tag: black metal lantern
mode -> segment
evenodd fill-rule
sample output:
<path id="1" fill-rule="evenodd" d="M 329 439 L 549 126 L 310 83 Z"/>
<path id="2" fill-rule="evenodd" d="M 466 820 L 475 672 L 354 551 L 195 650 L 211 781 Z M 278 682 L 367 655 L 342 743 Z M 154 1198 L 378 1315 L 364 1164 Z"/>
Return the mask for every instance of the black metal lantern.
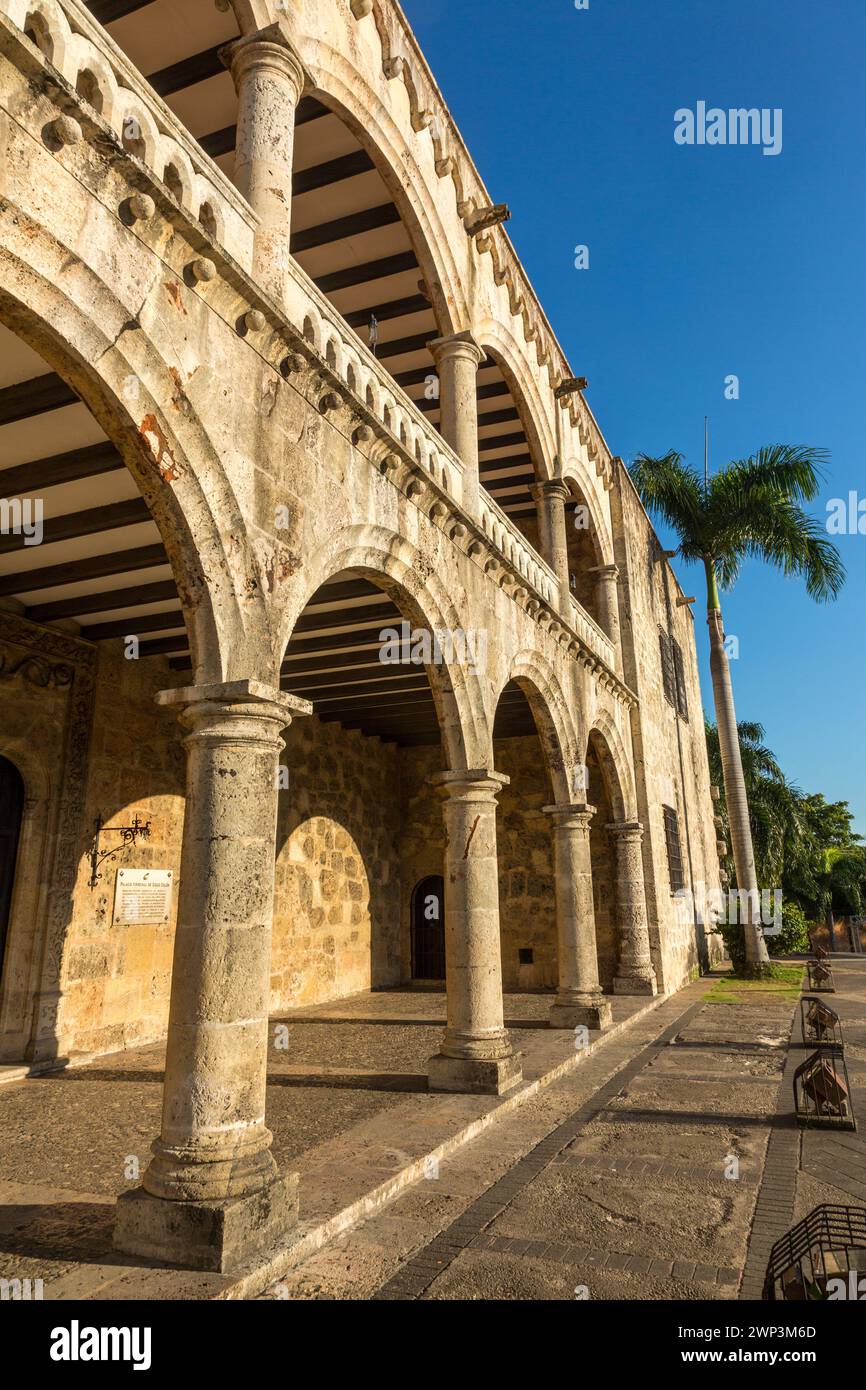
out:
<path id="1" fill-rule="evenodd" d="M 828 1046 L 821 1046 L 795 1070 L 793 1084 L 795 1111 L 798 1122 L 806 1127 L 812 1125 L 857 1130 L 851 1102 L 850 1084 L 843 1052 Z"/>
<path id="2" fill-rule="evenodd" d="M 814 993 L 819 992 L 824 993 L 836 991 L 831 967 L 826 960 L 807 960 L 806 964 L 809 978 L 809 990 Z"/>
<path id="3" fill-rule="evenodd" d="M 866 1293 L 866 1209 L 839 1205 L 823 1205 L 818 1207 L 772 1247 L 762 1297 L 767 1301 L 817 1301 L 856 1298 L 862 1281 Z"/>
<path id="4" fill-rule="evenodd" d="M 821 1046 L 842 1050 L 844 1046 L 841 1022 L 837 1013 L 822 999 L 816 996 L 803 995 L 800 1000 L 802 1041 L 804 1046 Z"/>

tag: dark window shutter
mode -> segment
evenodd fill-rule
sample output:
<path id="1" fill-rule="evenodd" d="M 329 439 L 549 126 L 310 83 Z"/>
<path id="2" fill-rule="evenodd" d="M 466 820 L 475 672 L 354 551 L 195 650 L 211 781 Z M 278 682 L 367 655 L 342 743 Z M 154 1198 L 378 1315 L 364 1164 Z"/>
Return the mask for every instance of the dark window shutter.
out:
<path id="1" fill-rule="evenodd" d="M 676 640 L 671 637 L 670 642 L 672 654 L 675 680 L 676 696 L 676 706 L 680 714 L 687 721 L 689 716 L 684 664 L 682 651 Z"/>
<path id="2" fill-rule="evenodd" d="M 663 806 L 665 835 L 671 891 L 676 892 L 683 888 L 685 881 L 684 877 L 682 853 L 677 812 L 671 807 Z"/>
<path id="3" fill-rule="evenodd" d="M 660 629 L 659 637 L 662 673 L 664 695 L 671 705 L 677 706 L 676 689 L 676 680 L 674 670 L 670 639 L 667 633 Z"/>

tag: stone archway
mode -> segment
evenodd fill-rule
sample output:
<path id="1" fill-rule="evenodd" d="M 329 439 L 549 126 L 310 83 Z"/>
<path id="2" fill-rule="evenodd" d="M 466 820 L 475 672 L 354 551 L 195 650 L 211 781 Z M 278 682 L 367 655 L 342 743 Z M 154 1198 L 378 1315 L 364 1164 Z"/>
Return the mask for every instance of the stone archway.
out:
<path id="1" fill-rule="evenodd" d="M 444 896 L 445 892 L 444 878 L 441 874 L 427 876 L 418 882 L 412 892 L 411 901 L 412 940 L 411 945 L 411 976 L 414 981 L 435 982 L 445 980 Z"/>
<path id="2" fill-rule="evenodd" d="M 441 580 L 409 540 L 382 526 L 358 525 L 338 532 L 313 553 L 296 583 L 286 586 L 286 605 L 280 618 L 278 647 L 285 655 L 298 620 L 315 593 L 336 576 L 367 582 L 390 598 L 399 616 L 419 633 L 461 633 L 465 622 Z M 457 646 L 450 652 L 442 650 L 441 659 L 425 666 L 442 741 L 443 767 L 456 770 L 486 766 L 489 754 L 489 738 L 486 727 L 481 672 L 471 660 L 464 660 Z"/>
<path id="3" fill-rule="evenodd" d="M 272 658 L 264 596 L 268 589 L 235 487 L 210 431 L 220 390 L 210 371 L 199 373 L 161 316 L 160 299 L 174 295 L 182 319 L 206 307 L 192 299 L 180 302 L 187 293 L 117 217 L 109 218 L 102 205 L 93 204 L 80 224 L 62 211 L 60 196 L 46 205 L 33 198 L 40 174 L 47 180 L 55 168 L 44 148 L 32 157 L 48 164 L 19 181 L 32 151 L 12 149 L 15 140 L 27 145 L 28 136 L 12 130 L 2 185 L 4 208 L 0 213 L 0 323 L 50 367 L 56 380 L 82 401 L 128 470 L 160 534 L 183 608 L 197 679 L 203 682 L 267 675 Z M 112 267 L 124 266 L 124 274 L 111 279 Z"/>

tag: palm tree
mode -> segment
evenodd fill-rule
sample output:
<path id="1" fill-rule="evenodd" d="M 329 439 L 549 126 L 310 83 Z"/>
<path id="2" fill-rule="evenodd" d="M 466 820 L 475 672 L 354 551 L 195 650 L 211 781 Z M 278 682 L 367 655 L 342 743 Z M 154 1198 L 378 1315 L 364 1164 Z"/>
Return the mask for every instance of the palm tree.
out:
<path id="1" fill-rule="evenodd" d="M 787 856 L 792 842 L 799 842 L 803 834 L 803 793 L 786 778 L 773 753 L 763 742 L 765 730 L 758 722 L 739 721 L 738 735 L 758 879 L 765 885 L 783 885 Z M 706 719 L 705 728 L 711 782 L 718 785 L 724 782 L 719 733 L 715 724 Z M 723 834 L 730 828 L 724 796 L 717 807 L 723 822 Z"/>
<path id="2" fill-rule="evenodd" d="M 630 467 L 631 476 L 647 510 L 664 520 L 679 537 L 678 553 L 687 561 L 702 563 L 706 574 L 711 673 L 727 807 L 738 887 L 755 903 L 758 886 L 747 799 L 720 600 L 720 589 L 729 589 L 737 579 L 744 560 L 759 557 L 787 575 L 804 577 L 808 593 L 819 602 L 837 597 L 846 576 L 838 551 L 818 522 L 805 512 L 801 503 L 815 499 L 820 485 L 820 466 L 827 458 L 823 451 L 805 447 L 779 445 L 762 448 L 753 458 L 732 462 L 706 482 L 674 451 L 656 459 L 641 454 Z M 747 973 L 764 974 L 769 959 L 760 923 L 750 920 L 744 926 Z"/>

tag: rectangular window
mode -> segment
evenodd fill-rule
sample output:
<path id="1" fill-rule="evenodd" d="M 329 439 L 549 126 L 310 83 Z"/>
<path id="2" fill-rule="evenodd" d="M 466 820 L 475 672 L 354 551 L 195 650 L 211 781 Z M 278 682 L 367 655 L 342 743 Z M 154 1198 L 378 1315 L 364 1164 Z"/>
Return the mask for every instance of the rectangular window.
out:
<path id="1" fill-rule="evenodd" d="M 676 692 L 676 706 L 683 719 L 688 720 L 689 716 L 684 664 L 682 651 L 677 641 L 671 637 L 670 642 L 672 653 Z"/>
<path id="2" fill-rule="evenodd" d="M 670 882 L 672 892 L 677 892 L 685 886 L 682 853 L 677 812 L 671 807 L 663 806 L 664 823 Z"/>
<path id="3" fill-rule="evenodd" d="M 671 645 L 671 640 L 666 632 L 659 630 L 659 638 L 664 696 L 676 708 L 677 707 L 676 682 Z"/>

